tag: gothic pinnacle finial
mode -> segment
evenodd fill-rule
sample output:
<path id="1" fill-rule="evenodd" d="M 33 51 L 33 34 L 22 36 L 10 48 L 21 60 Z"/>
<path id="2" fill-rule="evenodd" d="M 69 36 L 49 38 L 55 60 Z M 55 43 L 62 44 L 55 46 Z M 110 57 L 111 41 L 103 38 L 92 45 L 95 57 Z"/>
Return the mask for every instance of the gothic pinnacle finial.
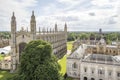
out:
<path id="1" fill-rule="evenodd" d="M 57 27 L 57 23 L 55 23 L 55 32 L 59 31 L 58 30 Z"/>
<path id="2" fill-rule="evenodd" d="M 14 17 L 14 13 L 13 11 L 13 15 Z"/>
<path id="3" fill-rule="evenodd" d="M 55 24 L 55 27 L 57 27 L 57 21 Z"/>
<path id="4" fill-rule="evenodd" d="M 40 31 L 40 26 L 39 28 L 39 33 Z"/>
<path id="5" fill-rule="evenodd" d="M 65 21 L 65 26 L 67 26 L 67 23 Z"/>
<path id="6" fill-rule="evenodd" d="M 13 11 L 11 19 L 14 20 L 15 20 L 15 13 Z"/>
<path id="7" fill-rule="evenodd" d="M 67 31 L 67 25 L 65 21 L 64 31 L 68 32 Z"/>
<path id="8" fill-rule="evenodd" d="M 34 15 L 34 11 L 32 11 L 32 15 Z"/>
<path id="9" fill-rule="evenodd" d="M 48 30 L 48 26 L 47 29 L 47 34 L 49 31 Z"/>

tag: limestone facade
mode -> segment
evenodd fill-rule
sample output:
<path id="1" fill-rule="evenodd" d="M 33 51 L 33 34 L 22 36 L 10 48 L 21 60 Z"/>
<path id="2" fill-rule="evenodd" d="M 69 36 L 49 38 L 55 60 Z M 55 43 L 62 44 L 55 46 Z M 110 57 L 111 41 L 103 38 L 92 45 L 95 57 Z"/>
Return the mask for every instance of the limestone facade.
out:
<path id="1" fill-rule="evenodd" d="M 65 23 L 64 29 L 63 31 L 59 31 L 58 26 L 57 28 L 57 24 L 55 24 L 55 28 L 51 30 L 52 29 L 48 30 L 48 28 L 46 31 L 44 27 L 41 31 L 41 28 L 39 28 L 39 32 L 37 32 L 36 27 L 36 21 L 34 13 L 34 12 L 33 10 L 30 22 L 30 31 L 26 30 L 25 31 L 23 26 L 20 31 L 15 30 L 17 29 L 16 24 L 17 26 L 16 22 L 16 18 L 14 14 L 14 12 L 12 17 L 11 20 L 11 42 L 10 40 L 11 50 L 12 50 L 11 53 L 12 60 L 11 71 L 15 71 L 17 67 L 16 67 L 19 63 L 19 58 L 23 49 L 24 49 L 25 45 L 31 41 L 32 40 L 43 40 L 48 42 L 51 43 L 53 50 L 53 54 L 54 54 L 59 58 L 60 58 L 66 54 L 67 50 L 67 43 L 66 45 L 67 41 L 67 24 Z"/>
<path id="2" fill-rule="evenodd" d="M 96 44 L 91 44 L 93 43 L 89 44 L 89 43 L 84 44 L 86 43 L 82 44 L 82 42 L 79 47 L 74 51 L 73 52 L 72 54 L 67 57 L 67 74 L 68 76 L 76 79 L 77 78 L 79 80 L 120 80 L 120 60 L 119 47 L 119 43 L 116 45 L 108 45 L 106 44 L 104 39 L 101 38 Z"/>

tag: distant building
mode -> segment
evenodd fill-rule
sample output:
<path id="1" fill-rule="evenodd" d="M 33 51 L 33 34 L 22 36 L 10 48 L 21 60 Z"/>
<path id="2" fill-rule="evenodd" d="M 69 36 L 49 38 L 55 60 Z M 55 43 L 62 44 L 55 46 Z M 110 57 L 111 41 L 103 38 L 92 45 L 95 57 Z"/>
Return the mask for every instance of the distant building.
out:
<path id="1" fill-rule="evenodd" d="M 107 45 L 104 39 L 102 38 L 98 41 L 89 41 L 89 40 L 84 43 L 83 43 L 79 41 L 81 45 L 74 51 L 73 52 L 72 54 L 67 57 L 67 75 L 70 77 L 80 80 L 120 80 L 120 46 L 118 42 L 117 41 L 117 45 Z M 76 43 L 77 45 L 77 42 Z"/>

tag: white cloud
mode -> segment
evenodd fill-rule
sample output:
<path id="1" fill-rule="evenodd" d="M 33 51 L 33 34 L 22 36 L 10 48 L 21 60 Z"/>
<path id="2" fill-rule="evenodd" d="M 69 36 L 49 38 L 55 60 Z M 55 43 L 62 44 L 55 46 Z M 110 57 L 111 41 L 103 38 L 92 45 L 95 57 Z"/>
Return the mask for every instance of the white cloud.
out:
<path id="1" fill-rule="evenodd" d="M 36 0 L 20 0 L 22 1 L 16 0 L 4 0 L 0 1 L 0 13 L 1 11 L 0 15 L 0 19 L 3 20 L 5 19 L 5 22 L 3 23 L 4 22 L 0 22 L 2 24 L 4 25 L 1 25 L 0 28 L 1 29 L 5 31 L 6 30 L 10 30 L 10 20 L 12 19 L 10 19 L 12 15 L 13 10 L 15 13 L 16 18 L 18 26 L 17 24 L 17 28 L 18 27 L 17 29 L 20 29 L 20 27 L 24 25 L 27 26 L 28 26 L 28 21 L 29 23 L 31 13 L 29 13 L 29 11 L 27 9 L 28 7 L 35 6 L 36 2 Z"/>
<path id="2" fill-rule="evenodd" d="M 0 20 L 2 20 L 1 24 L 0 29 L 4 30 L 11 30 L 6 28 L 10 28 L 10 20 L 12 13 L 12 11 L 15 11 L 15 14 L 17 19 L 18 29 L 22 26 L 28 27 L 29 25 L 30 18 L 31 14 L 30 10 L 34 8 L 33 7 L 37 8 L 35 14 L 36 14 L 37 28 L 40 26 L 41 27 L 49 27 L 53 28 L 55 23 L 57 22 L 59 27 L 60 28 L 62 29 L 64 25 L 65 22 L 69 23 L 68 24 L 68 30 L 86 30 L 84 29 L 97 30 L 98 28 L 102 28 L 106 30 L 108 29 L 113 30 L 112 28 L 117 29 L 117 31 L 119 27 L 114 25 L 116 25 L 116 24 L 120 18 L 117 17 L 120 14 L 118 10 L 119 9 L 118 4 L 119 6 L 118 1 L 120 0 L 54 0 L 58 2 L 54 2 L 48 3 L 47 4 L 47 0 L 46 1 L 47 5 L 42 5 L 44 6 L 39 5 L 40 1 L 41 3 L 44 1 L 32 0 L 8 0 L 4 1 L 0 1 Z M 113 25 L 116 26 L 114 28 Z M 90 15 L 93 14 L 95 15 Z M 41 15 L 42 13 L 42 17 Z M 37 13 L 38 12 L 40 13 Z M 4 29 L 3 28 L 4 26 Z"/>

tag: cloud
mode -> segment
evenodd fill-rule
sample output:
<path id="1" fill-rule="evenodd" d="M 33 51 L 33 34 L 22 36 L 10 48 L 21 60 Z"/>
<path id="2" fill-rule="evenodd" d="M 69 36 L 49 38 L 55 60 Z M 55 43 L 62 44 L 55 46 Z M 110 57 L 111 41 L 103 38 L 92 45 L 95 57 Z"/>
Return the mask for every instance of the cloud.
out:
<path id="1" fill-rule="evenodd" d="M 10 30 L 10 20 L 12 19 L 10 19 L 12 15 L 13 10 L 15 13 L 16 18 L 18 26 L 17 24 L 17 26 L 19 30 L 21 26 L 25 25 L 26 27 L 26 25 L 29 21 L 29 20 L 28 16 L 29 18 L 31 14 L 30 15 L 29 10 L 27 10 L 28 7 L 32 7 L 35 6 L 35 5 L 37 1 L 35 0 L 20 0 L 22 1 L 18 0 L 4 0 L 0 1 L 0 13 L 1 11 L 0 16 L 0 20 L 5 20 L 3 21 L 5 22 L 1 21 L 0 24 L 2 24 L 0 27 L 1 32 L 3 29 L 3 31 Z"/>
<path id="2" fill-rule="evenodd" d="M 18 30 L 22 27 L 20 26 L 29 27 L 29 25 L 31 13 L 32 10 L 35 10 L 36 19 L 37 23 L 37 28 L 38 30 L 38 27 L 44 28 L 43 27 L 53 28 L 55 23 L 57 22 L 58 26 L 58 27 L 62 29 L 64 27 L 64 23 L 67 22 L 68 26 L 68 30 L 90 30 L 96 30 L 99 28 L 101 28 L 107 30 L 113 30 L 114 27 L 114 30 L 120 30 L 120 29 L 118 26 L 119 23 L 120 25 L 120 7 L 118 3 L 119 0 L 51 0 L 29 0 L 7 0 L 5 1 L 0 1 L 0 20 L 3 22 L 0 22 L 1 26 L 0 25 L 0 30 L 10 30 L 10 20 L 12 13 L 12 11 L 15 11 L 15 13 L 17 20 L 17 24 Z"/>

